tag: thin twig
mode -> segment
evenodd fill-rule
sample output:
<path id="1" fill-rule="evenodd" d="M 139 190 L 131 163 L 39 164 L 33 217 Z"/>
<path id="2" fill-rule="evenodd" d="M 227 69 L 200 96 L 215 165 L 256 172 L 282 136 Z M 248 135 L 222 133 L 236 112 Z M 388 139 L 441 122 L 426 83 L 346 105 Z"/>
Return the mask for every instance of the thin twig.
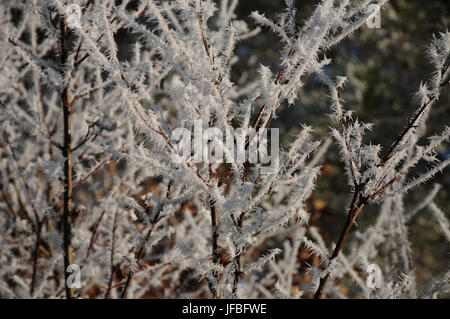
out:
<path id="1" fill-rule="evenodd" d="M 41 244 L 41 239 L 42 229 L 45 221 L 45 217 L 43 220 L 38 222 L 37 230 L 36 235 L 36 240 L 34 252 L 33 268 L 32 279 L 30 290 L 30 294 L 32 297 L 36 285 L 38 268 L 39 255 L 39 251 Z"/>
<path id="2" fill-rule="evenodd" d="M 67 268 L 72 262 L 72 246 L 71 242 L 72 212 L 72 193 L 73 189 L 72 178 L 72 149 L 71 144 L 72 140 L 71 127 L 71 108 L 72 106 L 70 102 L 70 84 L 68 83 L 62 92 L 61 97 L 63 108 L 64 134 L 63 155 L 65 159 L 64 166 L 64 197 L 63 210 L 63 235 L 64 257 L 64 267 L 65 281 L 67 282 L 69 274 L 66 272 Z M 61 62 L 62 70 L 68 59 L 68 50 L 69 40 L 71 33 L 67 26 L 64 18 L 61 18 L 60 27 L 61 37 L 60 42 Z M 65 289 L 67 298 L 70 299 L 74 298 L 74 290 L 66 285 Z M 60 74 L 64 77 L 63 70 Z"/>
<path id="3" fill-rule="evenodd" d="M 352 201 L 350 205 L 347 217 L 345 223 L 338 241 L 332 255 L 329 260 L 330 264 L 334 259 L 338 257 L 342 249 L 345 240 L 352 226 L 365 204 L 364 201 L 359 200 L 360 192 L 358 188 L 354 193 Z M 315 300 L 321 298 L 324 292 L 325 287 L 331 275 L 331 271 L 326 274 L 326 276 L 320 279 L 320 283 L 314 296 Z"/>
<path id="4" fill-rule="evenodd" d="M 220 245 L 219 240 L 219 217 L 217 208 L 214 202 L 211 198 L 210 201 L 211 224 L 212 234 L 212 262 L 216 265 L 220 265 L 221 261 Z M 210 288 L 214 295 L 217 300 L 221 298 L 220 290 L 215 288 L 210 281 Z M 217 271 L 213 271 L 214 276 L 217 281 L 218 286 L 220 282 L 221 276 Z"/>
<path id="5" fill-rule="evenodd" d="M 110 261 L 111 265 L 111 272 L 110 276 L 107 290 L 105 294 L 105 299 L 111 298 L 110 297 L 110 291 L 111 291 L 114 274 L 115 269 L 114 262 L 115 242 L 115 235 L 117 227 L 117 219 L 118 213 L 116 212 L 114 216 L 113 229 L 112 234 L 111 253 Z"/>

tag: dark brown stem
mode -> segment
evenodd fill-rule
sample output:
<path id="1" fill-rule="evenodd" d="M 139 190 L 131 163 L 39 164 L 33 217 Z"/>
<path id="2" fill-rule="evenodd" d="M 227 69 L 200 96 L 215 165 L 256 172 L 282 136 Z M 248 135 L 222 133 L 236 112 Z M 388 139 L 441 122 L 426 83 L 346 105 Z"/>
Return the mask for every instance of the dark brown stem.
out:
<path id="1" fill-rule="evenodd" d="M 387 162 L 394 152 L 396 148 L 410 130 L 416 127 L 417 122 L 420 117 L 428 107 L 438 100 L 438 96 L 432 96 L 430 95 L 427 102 L 419 109 L 413 119 L 409 121 L 408 125 L 406 127 L 396 140 L 388 150 L 382 160 L 380 166 L 382 166 Z M 450 60 L 445 67 L 441 71 L 443 78 L 440 84 L 441 87 L 445 86 L 450 83 L 450 79 L 446 79 L 446 74 L 450 66 Z"/>
<path id="2" fill-rule="evenodd" d="M 31 284 L 30 293 L 31 297 L 33 295 L 36 284 L 38 268 L 39 253 L 39 249 L 41 244 L 41 238 L 42 230 L 44 223 L 45 219 L 44 221 L 37 221 L 38 225 L 37 224 L 36 240 L 34 254 L 33 267 L 32 280 Z"/>
<path id="3" fill-rule="evenodd" d="M 105 299 L 108 299 L 110 296 L 110 291 L 111 291 L 115 268 L 114 263 L 115 242 L 115 235 L 117 227 L 117 211 L 114 216 L 113 227 L 112 235 L 111 252 L 110 262 L 111 264 L 111 272 L 106 293 L 105 294 Z"/>
<path id="4" fill-rule="evenodd" d="M 213 200 L 211 198 L 210 203 L 211 220 L 212 236 L 212 262 L 218 266 L 221 262 L 220 246 L 219 239 L 219 217 L 217 208 L 215 205 Z M 220 299 L 221 295 L 219 289 L 215 289 L 210 282 L 210 288 L 216 299 Z M 217 285 L 219 285 L 221 278 L 220 273 L 214 271 L 213 275 L 217 281 Z"/>
<path id="5" fill-rule="evenodd" d="M 70 86 L 68 83 L 63 90 L 61 96 L 63 107 L 64 136 L 63 155 L 65 159 L 64 166 L 64 187 L 63 219 L 63 236 L 64 258 L 64 268 L 66 297 L 70 299 L 74 298 L 74 289 L 67 286 L 67 280 L 70 275 L 66 272 L 67 268 L 72 262 L 71 228 L 72 226 L 72 192 L 73 188 L 72 177 L 72 149 L 71 144 L 72 140 L 71 127 L 71 110 L 72 106 L 70 102 Z M 60 27 L 61 37 L 60 43 L 61 49 L 61 65 L 63 70 L 68 58 L 68 49 L 70 33 L 63 17 L 61 17 Z"/>
<path id="6" fill-rule="evenodd" d="M 234 284 L 233 285 L 233 295 L 235 295 L 237 291 L 237 287 L 240 282 L 242 274 L 242 256 L 243 252 L 236 254 L 235 261 Z M 237 226 L 242 235 L 243 232 L 245 215 L 245 212 L 239 216 L 238 224 Z"/>
<path id="7" fill-rule="evenodd" d="M 86 260 L 89 256 L 92 250 L 96 240 L 98 233 L 97 234 L 98 228 L 105 213 L 105 211 L 103 211 L 94 226 L 87 251 L 87 253 L 85 259 Z"/>
<path id="8" fill-rule="evenodd" d="M 358 200 L 360 192 L 359 190 L 355 190 L 355 191 L 349 210 L 345 223 L 338 241 L 331 257 L 330 258 L 329 263 L 333 261 L 334 259 L 338 257 L 341 251 L 345 240 L 352 226 L 365 204 L 362 202 L 358 203 Z M 314 299 L 320 299 L 324 292 L 325 287 L 330 277 L 331 273 L 332 272 L 328 272 L 327 275 L 320 280 L 319 286 L 314 296 Z"/>
<path id="9" fill-rule="evenodd" d="M 410 130 L 415 127 L 417 121 L 426 108 L 438 99 L 435 97 L 433 97 L 419 109 L 414 118 L 409 122 L 407 126 L 397 139 L 392 145 L 389 149 L 386 154 L 383 158 L 380 166 L 384 165 L 387 162 L 394 152 L 396 148 Z"/>

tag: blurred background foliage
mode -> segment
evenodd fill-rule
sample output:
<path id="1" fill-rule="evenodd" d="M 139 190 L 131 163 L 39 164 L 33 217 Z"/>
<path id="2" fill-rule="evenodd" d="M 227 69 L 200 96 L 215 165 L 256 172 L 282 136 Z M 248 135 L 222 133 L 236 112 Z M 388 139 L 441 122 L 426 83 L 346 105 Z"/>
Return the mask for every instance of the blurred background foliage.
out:
<path id="1" fill-rule="evenodd" d="M 375 144 L 380 144 L 384 149 L 388 148 L 413 114 L 418 104 L 414 97 L 421 81 L 426 81 L 431 77 L 432 68 L 426 56 L 426 49 L 434 34 L 445 31 L 450 25 L 450 1 L 393 0 L 381 13 L 381 29 L 364 27 L 350 38 L 331 50 L 326 55 L 334 60 L 328 71 L 332 76 L 347 76 L 349 80 L 343 94 L 346 108 L 355 112 L 354 117 L 374 124 L 374 130 L 368 137 Z M 329 246 L 336 241 L 343 224 L 350 193 L 336 146 L 332 144 L 322 161 L 323 173 L 317 184 L 318 190 L 311 199 L 312 223 L 324 230 L 323 234 Z M 280 128 L 280 136 L 288 138 L 297 133 L 301 124 L 314 126 L 317 139 L 328 135 L 328 126 L 337 125 L 328 118 L 329 108 L 328 90 L 316 79 L 310 77 L 299 93 L 299 98 L 294 106 L 284 106 L 272 126 Z M 431 218 L 430 212 L 424 209 L 411 220 L 409 229 L 414 251 L 419 287 L 433 276 L 438 276 L 442 269 L 449 266 L 449 248 L 443 237 L 437 230 L 437 222 Z M 233 70 L 233 78 L 236 84 L 246 79 L 257 77 L 259 64 L 269 66 L 275 74 L 279 71 L 280 47 L 277 36 L 263 29 L 258 36 L 240 41 L 235 52 L 240 58 Z M 241 0 L 237 7 L 237 15 L 251 26 L 256 26 L 248 16 L 256 10 L 275 20 L 285 7 L 284 0 Z M 406 213 L 418 204 L 431 189 L 434 182 L 443 185 L 435 202 L 448 214 L 448 202 L 450 178 L 445 170 L 444 173 L 425 185 L 419 187 L 407 195 Z M 442 130 L 450 117 L 449 90 L 444 90 L 442 97 L 430 113 L 426 136 L 430 136 Z M 299 27 L 310 16 L 318 1 L 295 0 Z M 380 207 L 371 207 L 366 209 L 359 218 L 357 228 L 366 229 L 374 219 Z M 448 157 L 450 153 L 449 147 L 440 149 L 439 157 Z"/>

